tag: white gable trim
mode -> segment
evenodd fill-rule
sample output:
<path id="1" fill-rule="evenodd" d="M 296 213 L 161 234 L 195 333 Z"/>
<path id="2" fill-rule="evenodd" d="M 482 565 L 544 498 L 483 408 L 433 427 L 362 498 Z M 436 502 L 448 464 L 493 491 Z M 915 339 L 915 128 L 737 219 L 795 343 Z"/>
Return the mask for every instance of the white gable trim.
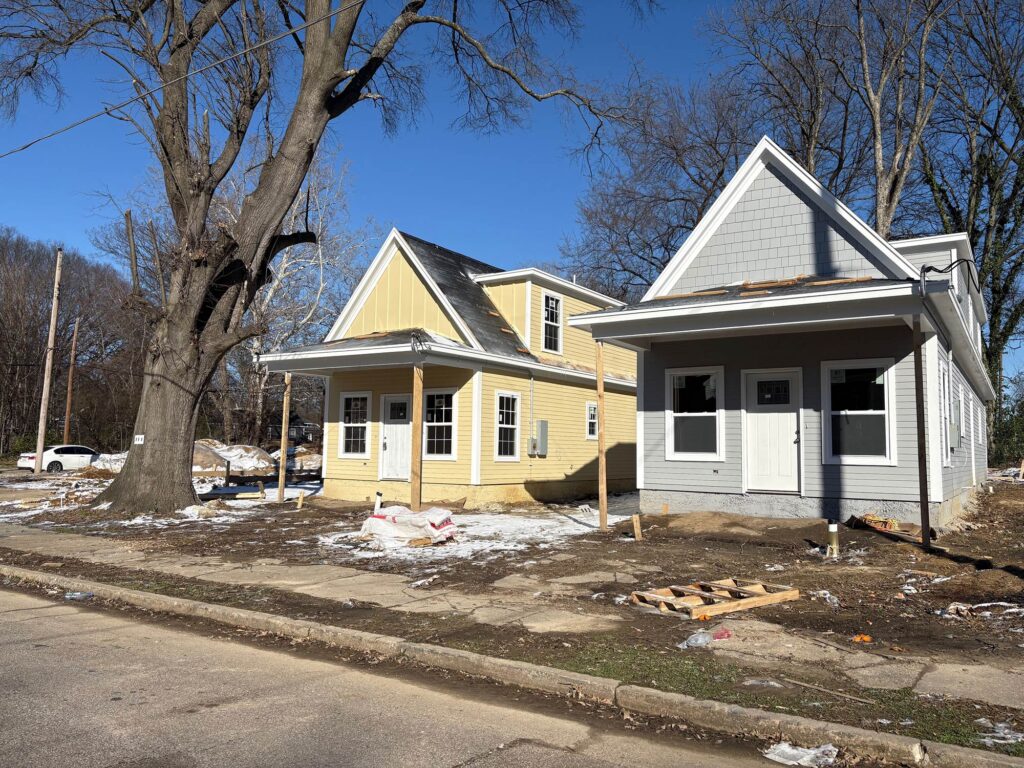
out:
<path id="1" fill-rule="evenodd" d="M 463 319 L 457 312 L 419 260 L 412 249 L 397 230 L 392 228 L 387 237 L 349 299 L 324 341 L 329 342 L 341 339 L 359 314 L 378 282 L 397 253 L 401 252 L 408 260 L 417 274 L 440 305 L 448 318 L 474 349 L 483 350 L 482 346 Z"/>
<path id="2" fill-rule="evenodd" d="M 861 245 L 875 255 L 883 266 L 892 271 L 890 277 L 918 277 L 917 271 L 898 251 L 882 238 L 850 209 L 830 192 L 812 175 L 799 165 L 766 135 L 759 142 L 753 151 L 744 161 L 736 173 L 644 296 L 643 301 L 666 295 L 696 258 L 761 172 L 770 164 L 799 188 L 847 233 Z"/>
<path id="3" fill-rule="evenodd" d="M 625 306 L 624 302 L 612 298 L 606 295 L 560 277 L 536 268 L 531 267 L 514 270 L 482 274 L 474 276 L 474 281 L 483 285 L 490 285 L 514 282 L 531 281 L 566 295 L 572 296 L 596 305 L 606 307 Z"/>

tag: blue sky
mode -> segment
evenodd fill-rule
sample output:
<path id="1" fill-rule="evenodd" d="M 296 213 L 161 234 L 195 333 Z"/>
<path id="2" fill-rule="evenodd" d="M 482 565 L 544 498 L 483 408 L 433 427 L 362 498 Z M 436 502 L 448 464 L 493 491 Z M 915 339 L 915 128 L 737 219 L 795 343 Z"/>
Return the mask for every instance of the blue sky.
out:
<path id="1" fill-rule="evenodd" d="M 576 201 L 588 186 L 584 167 L 569 151 L 584 137 L 580 125 L 551 103 L 533 107 L 524 125 L 497 135 L 479 135 L 450 127 L 462 110 L 442 79 L 430 83 L 428 104 L 414 126 L 400 129 L 396 136 L 386 137 L 370 104 L 342 116 L 331 128 L 338 161 L 348 163 L 348 199 L 353 225 L 371 219 L 383 229 L 395 226 L 507 268 L 556 260 L 561 240 L 576 230 Z M 0 160 L 0 224 L 11 225 L 30 237 L 60 242 L 90 253 L 89 231 L 120 215 L 107 197 L 121 198 L 140 186 L 153 161 L 146 145 L 124 124 L 106 116 L 13 157 Z M 562 56 L 585 81 L 621 78 L 640 55 L 649 71 L 687 81 L 707 72 L 710 54 L 699 27 L 713 3 L 702 0 L 669 3 L 653 16 L 638 20 L 621 2 L 584 3 L 587 21 L 577 44 L 547 51 Z M 80 58 L 64 69 L 68 96 L 58 108 L 26 99 L 14 123 L 0 123 L 0 152 L 116 101 L 122 92 L 110 85 L 117 74 L 104 59 Z"/>

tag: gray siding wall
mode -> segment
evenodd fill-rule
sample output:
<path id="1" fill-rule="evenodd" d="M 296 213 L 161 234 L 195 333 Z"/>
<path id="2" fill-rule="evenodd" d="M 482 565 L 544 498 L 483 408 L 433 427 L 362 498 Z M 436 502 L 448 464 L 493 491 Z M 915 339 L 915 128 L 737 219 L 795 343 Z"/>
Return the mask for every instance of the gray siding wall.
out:
<path id="1" fill-rule="evenodd" d="M 983 439 L 981 446 L 977 443 L 979 431 L 984 438 L 985 432 L 984 423 L 979 424 L 978 408 L 982 401 L 962 372 L 955 359 L 950 369 L 951 393 L 951 403 L 950 416 L 956 418 L 952 404 L 960 401 L 961 391 L 963 395 L 963 412 L 961 440 L 957 443 L 951 432 L 947 466 L 943 465 L 943 498 L 947 499 L 962 491 L 984 481 L 987 468 L 987 440 Z M 983 421 L 985 412 L 983 408 L 981 412 Z"/>
<path id="2" fill-rule="evenodd" d="M 899 253 L 902 255 L 918 270 L 923 266 L 935 266 L 941 268 L 948 266 L 950 262 L 950 249 L 947 245 L 940 248 L 923 248 L 919 247 L 902 249 L 898 248 Z"/>
<path id="3" fill-rule="evenodd" d="M 644 488 L 655 490 L 730 493 L 742 493 L 741 378 L 742 369 L 797 367 L 802 368 L 803 410 L 803 487 L 806 496 L 817 498 L 849 498 L 906 501 L 918 500 L 917 453 L 911 330 L 904 325 L 883 328 L 656 343 L 644 357 Z M 866 466 L 823 464 L 821 449 L 821 361 L 865 358 L 894 358 L 895 364 L 892 412 L 895 419 L 897 464 L 893 466 Z M 665 369 L 722 365 L 725 370 L 725 460 L 721 462 L 686 462 L 665 460 Z"/>
<path id="4" fill-rule="evenodd" d="M 829 216 L 809 200 L 778 172 L 768 165 L 754 181 L 670 292 L 679 293 L 725 285 L 736 282 L 780 279 L 804 275 L 852 277 L 859 276 L 882 277 L 883 273 L 863 249 L 844 234 Z"/>

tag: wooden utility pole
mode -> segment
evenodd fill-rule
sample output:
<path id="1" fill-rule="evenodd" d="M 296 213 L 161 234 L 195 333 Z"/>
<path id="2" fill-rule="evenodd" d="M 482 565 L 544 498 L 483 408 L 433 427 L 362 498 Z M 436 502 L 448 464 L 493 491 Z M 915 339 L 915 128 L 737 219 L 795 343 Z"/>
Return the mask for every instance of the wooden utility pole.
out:
<path id="1" fill-rule="evenodd" d="M 34 474 L 40 474 L 43 468 L 42 464 L 46 433 L 48 405 L 50 393 L 52 365 L 54 352 L 59 300 L 61 272 L 63 257 L 63 250 L 58 247 L 56 255 L 56 262 L 52 302 L 44 369 L 44 376 L 37 435 Z"/>
<path id="2" fill-rule="evenodd" d="M 606 460 L 606 434 L 604 374 L 604 342 L 599 339 L 596 343 L 596 376 L 598 419 L 598 452 L 599 514 L 600 530 L 604 531 L 608 529 L 607 469 Z"/>
<path id="3" fill-rule="evenodd" d="M 922 544 L 927 551 L 931 549 L 930 511 L 929 500 L 928 474 L 925 406 L 924 397 L 923 348 L 923 337 L 920 312 L 913 317 L 913 341 L 917 444 L 917 451 L 919 482 L 921 533 Z"/>
<path id="4" fill-rule="evenodd" d="M 284 374 L 285 380 L 281 433 L 279 467 L 278 490 L 278 502 L 283 502 L 285 498 L 285 488 L 286 482 L 289 421 L 290 397 L 291 382 L 292 376 L 291 371 Z"/>
<path id="5" fill-rule="evenodd" d="M 70 443 L 72 411 L 73 385 L 76 364 L 77 340 L 79 324 L 79 318 L 76 318 L 73 332 L 68 373 L 65 413 L 63 440 L 65 444 Z"/>
<path id="6" fill-rule="evenodd" d="M 410 500 L 410 509 L 415 512 L 420 511 L 422 500 L 422 463 L 423 441 L 423 368 L 421 364 L 413 365 L 413 377 L 411 429 Z"/>

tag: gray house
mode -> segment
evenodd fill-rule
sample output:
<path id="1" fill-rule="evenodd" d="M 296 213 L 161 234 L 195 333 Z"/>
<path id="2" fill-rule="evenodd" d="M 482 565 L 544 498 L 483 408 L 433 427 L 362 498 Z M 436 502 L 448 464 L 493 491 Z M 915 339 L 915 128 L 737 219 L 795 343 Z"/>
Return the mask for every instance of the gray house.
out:
<path id="1" fill-rule="evenodd" d="M 995 397 L 984 366 L 981 339 L 986 313 L 968 240 L 960 234 L 887 242 L 771 141 L 764 137 L 639 303 L 574 317 L 569 324 L 589 329 L 596 339 L 638 350 L 637 476 L 643 510 L 715 510 L 765 515 L 845 518 L 871 510 L 915 522 L 925 510 L 940 527 L 954 517 L 985 477 L 987 454 L 986 403 Z"/>

